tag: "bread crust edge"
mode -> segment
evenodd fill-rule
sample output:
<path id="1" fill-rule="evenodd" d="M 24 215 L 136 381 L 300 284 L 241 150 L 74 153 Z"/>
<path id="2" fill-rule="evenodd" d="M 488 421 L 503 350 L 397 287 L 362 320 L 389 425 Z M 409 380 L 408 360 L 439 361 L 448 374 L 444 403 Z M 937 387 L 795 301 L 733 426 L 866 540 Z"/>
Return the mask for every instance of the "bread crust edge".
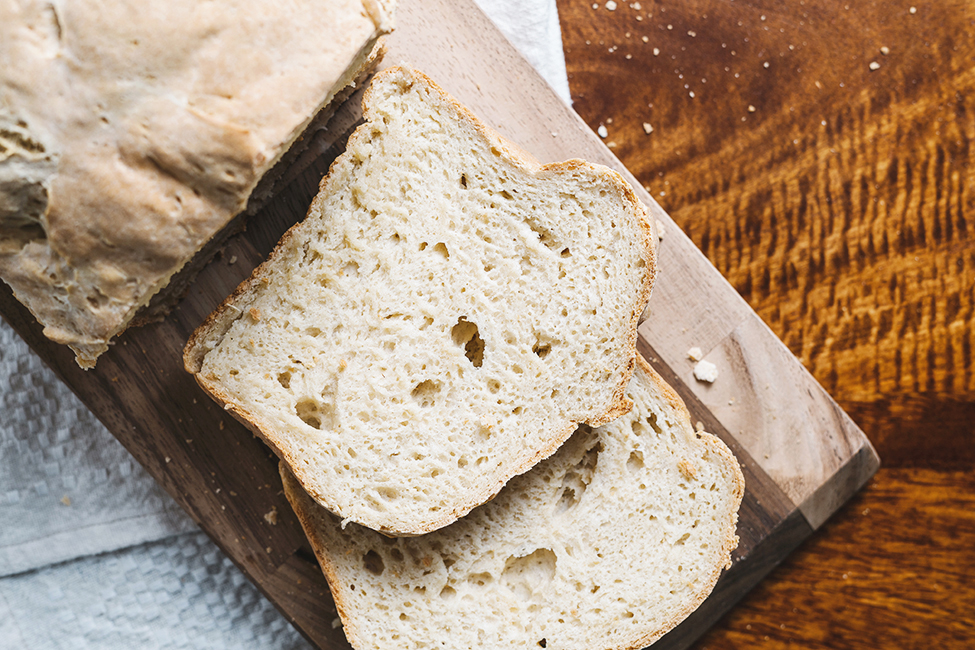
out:
<path id="1" fill-rule="evenodd" d="M 458 112 L 489 144 L 499 149 L 510 162 L 533 175 L 547 173 L 560 174 L 583 168 L 610 180 L 638 224 L 644 272 L 642 284 L 630 307 L 628 337 L 624 351 L 627 359 L 610 401 L 586 420 L 568 422 L 560 429 L 554 430 L 547 444 L 520 460 L 499 478 L 487 484 L 444 513 L 417 521 L 407 521 L 394 516 L 381 519 L 356 517 L 352 520 L 387 535 L 414 536 L 428 533 L 448 525 L 494 497 L 510 479 L 526 472 L 556 451 L 581 424 L 597 427 L 615 420 L 629 411 L 633 404 L 624 395 L 637 363 L 637 343 L 639 319 L 649 300 L 656 274 L 656 255 L 654 234 L 645 207 L 619 173 L 607 167 L 577 159 L 541 164 L 532 156 L 485 124 L 480 119 L 423 73 L 406 66 L 394 66 L 378 72 L 364 92 L 362 103 L 365 122 L 350 135 L 349 142 L 366 137 L 371 123 L 371 98 L 375 82 L 386 76 L 403 73 L 428 85 L 438 98 Z M 301 464 L 280 447 L 274 427 L 236 403 L 213 383 L 199 374 L 205 357 L 204 340 L 219 332 L 220 338 L 246 310 L 235 304 L 258 286 L 269 269 L 298 236 L 302 220 L 289 228 L 269 255 L 204 321 L 191 335 L 184 349 L 184 368 L 193 375 L 207 394 L 265 442 L 283 460 L 291 467 L 297 479 L 312 498 L 341 517 L 348 516 L 334 499 L 311 488 Z M 319 185 L 319 191 L 324 190 L 339 159 L 335 160 Z M 314 199 L 306 214 L 306 219 L 315 207 Z"/>
<path id="2" fill-rule="evenodd" d="M 640 650 L 652 644 L 685 620 L 710 596 L 723 570 L 731 568 L 731 554 L 739 544 L 737 532 L 738 514 L 744 493 L 745 483 L 738 461 L 727 445 L 713 434 L 693 431 L 690 414 L 683 401 L 673 388 L 638 353 L 636 363 L 667 401 L 680 418 L 682 431 L 690 438 L 695 438 L 707 448 L 708 453 L 713 453 L 732 471 L 733 481 L 732 508 L 726 514 L 729 518 L 726 535 L 714 555 L 717 561 L 712 563 L 713 569 L 701 582 L 701 587 L 682 609 L 657 628 L 598 650 Z M 339 578 L 335 565 L 331 562 L 326 543 L 317 533 L 315 517 L 307 507 L 311 498 L 285 463 L 281 461 L 279 468 L 285 495 L 292 507 L 310 543 L 328 584 L 349 643 L 358 650 L 363 650 L 367 647 L 360 635 L 354 618 L 350 615 L 343 590 L 347 587 Z"/>

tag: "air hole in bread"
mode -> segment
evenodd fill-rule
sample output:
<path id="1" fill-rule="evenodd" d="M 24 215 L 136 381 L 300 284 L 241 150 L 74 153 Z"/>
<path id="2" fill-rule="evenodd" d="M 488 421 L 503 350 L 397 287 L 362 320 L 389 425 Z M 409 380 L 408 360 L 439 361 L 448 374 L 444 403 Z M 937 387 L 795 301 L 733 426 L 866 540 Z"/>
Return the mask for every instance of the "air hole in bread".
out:
<path id="1" fill-rule="evenodd" d="M 651 413 L 651 415 L 645 419 L 650 425 L 658 436 L 662 434 L 663 432 L 657 421 L 657 413 Z"/>
<path id="2" fill-rule="evenodd" d="M 639 471 L 644 468 L 644 457 L 642 452 L 638 451 L 632 451 L 627 461 L 627 469 L 633 472 Z"/>
<path id="3" fill-rule="evenodd" d="M 99 309 L 109 302 L 109 298 L 103 293 L 96 289 L 94 294 L 87 296 L 87 301 L 92 308 Z"/>
<path id="4" fill-rule="evenodd" d="M 435 245 L 433 250 L 438 253 L 442 255 L 445 259 L 449 259 L 449 252 L 444 242 L 440 242 Z"/>
<path id="5" fill-rule="evenodd" d="M 315 429 L 322 430 L 328 428 L 334 428 L 335 409 L 332 404 L 321 403 L 315 399 L 306 397 L 301 399 L 296 403 L 295 410 L 297 416 L 306 424 Z"/>
<path id="6" fill-rule="evenodd" d="M 460 184 L 462 188 L 467 189 L 468 185 L 468 180 L 466 174 L 462 174 L 460 178 Z"/>
<path id="7" fill-rule="evenodd" d="M 556 512 L 561 513 L 566 511 L 575 506 L 578 502 L 575 492 L 571 487 L 564 487 L 559 500 L 556 506 Z"/>
<path id="8" fill-rule="evenodd" d="M 377 576 L 382 575 L 385 569 L 383 560 L 379 554 L 374 550 L 370 550 L 363 556 L 363 565 L 366 570 Z"/>
<path id="9" fill-rule="evenodd" d="M 538 646 L 542 648 L 546 648 L 547 646 L 547 642 L 545 638 L 542 638 L 542 639 L 538 641 Z"/>
<path id="10" fill-rule="evenodd" d="M 281 386 L 286 389 L 290 389 L 291 372 L 287 370 L 278 374 L 277 379 Z"/>
<path id="11" fill-rule="evenodd" d="M 603 450 L 600 442 L 588 449 L 578 463 L 570 468 L 563 477 L 560 496 L 556 506 L 556 513 L 561 514 L 575 507 L 581 500 L 587 488 L 591 482 L 596 469 L 599 453 Z M 582 425 L 575 435 L 592 435 L 591 430 L 588 426 Z"/>
<path id="12" fill-rule="evenodd" d="M 303 250 L 303 257 L 302 264 L 312 263 L 322 259 L 321 253 L 317 250 L 311 247 L 310 243 L 305 243 Z"/>
<path id="13" fill-rule="evenodd" d="M 535 219 L 528 217 L 525 222 L 533 232 L 537 235 L 539 242 L 554 251 L 559 251 L 561 253 L 568 250 L 554 237 L 552 233 Z M 507 198 L 511 198 L 509 194 Z"/>
<path id="14" fill-rule="evenodd" d="M 452 587 L 448 585 L 443 587 L 440 593 L 440 598 L 446 600 L 452 599 L 456 597 L 457 591 Z"/>
<path id="15" fill-rule="evenodd" d="M 392 548 L 390 551 L 390 555 L 392 559 L 398 562 L 402 562 L 405 558 L 399 548 Z M 391 539 L 390 537 L 386 539 Z"/>
<path id="16" fill-rule="evenodd" d="M 426 242 L 421 242 L 419 245 L 418 250 L 423 251 L 428 247 L 428 243 Z"/>
<path id="17" fill-rule="evenodd" d="M 451 331 L 451 335 L 454 342 L 458 345 L 464 347 L 466 356 L 475 367 L 482 367 L 485 345 L 479 334 L 478 326 L 474 323 L 467 320 L 466 317 L 461 317 Z"/>
<path id="18" fill-rule="evenodd" d="M 302 399 L 297 402 L 295 409 L 299 418 L 308 425 L 316 429 L 321 429 L 321 420 L 318 416 L 317 404 L 314 400 L 306 399 Z"/>
<path id="19" fill-rule="evenodd" d="M 533 346 L 532 350 L 539 358 L 544 359 L 550 352 L 552 348 L 552 340 L 548 337 L 535 331 L 535 343 Z"/>
<path id="20" fill-rule="evenodd" d="M 487 586 L 493 582 L 493 577 L 490 573 L 482 572 L 469 575 L 467 578 L 467 582 L 476 586 Z"/>
<path id="21" fill-rule="evenodd" d="M 567 247 L 562 250 L 560 254 L 562 258 L 567 258 L 571 256 L 571 252 L 569 248 Z"/>
<path id="22" fill-rule="evenodd" d="M 420 406 L 425 408 L 433 406 L 437 395 L 440 391 L 442 386 L 440 382 L 433 380 L 426 380 L 416 385 L 410 395 L 418 402 Z"/>

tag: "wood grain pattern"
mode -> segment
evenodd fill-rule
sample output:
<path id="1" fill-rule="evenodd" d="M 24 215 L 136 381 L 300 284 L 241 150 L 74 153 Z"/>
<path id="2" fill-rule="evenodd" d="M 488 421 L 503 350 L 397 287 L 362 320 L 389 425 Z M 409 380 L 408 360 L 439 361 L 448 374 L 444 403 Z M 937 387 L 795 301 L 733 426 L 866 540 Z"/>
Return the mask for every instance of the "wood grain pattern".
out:
<path id="1" fill-rule="evenodd" d="M 699 641 L 698 649 L 727 650 L 738 648 L 833 650 L 840 648 L 971 648 L 975 605 L 971 574 L 975 558 L 975 475 L 969 471 L 944 472 L 930 469 L 883 469 L 842 511 L 743 600 L 726 619 Z"/>
<path id="2" fill-rule="evenodd" d="M 872 482 L 696 645 L 701 648 L 971 648 L 975 618 L 975 584 L 967 578 L 975 564 L 971 510 L 975 493 L 975 362 L 973 358 L 975 287 L 972 143 L 975 127 L 970 101 L 975 77 L 975 6 L 964 1 L 831 3 L 824 0 L 688 0 L 684 2 L 620 2 L 614 12 L 577 0 L 558 0 L 574 107 L 592 127 L 607 126 L 607 142 L 682 228 L 865 431 L 886 463 Z"/>
<path id="3" fill-rule="evenodd" d="M 204 396 L 181 366 L 181 348 L 192 330 L 264 257 L 286 228 L 302 217 L 324 171 L 359 118 L 358 98 L 353 97 L 327 129 L 314 134 L 306 169 L 293 171 L 291 184 L 249 223 L 246 231 L 229 240 L 222 255 L 203 271 L 187 296 L 166 320 L 127 332 L 90 373 L 81 372 L 66 351 L 43 338 L 35 322 L 7 291 L 0 291 L 0 311 L 23 336 L 268 597 L 319 647 L 347 648 L 340 631 L 331 628 L 335 613 L 323 577 L 280 490 L 275 460 L 263 444 Z M 641 346 L 684 396 L 694 417 L 735 447 L 749 477 L 739 530 L 743 543 L 716 592 L 692 622 L 668 638 L 667 647 L 684 648 L 817 527 L 875 471 L 877 459 L 867 440 L 651 197 L 641 189 L 638 193 L 667 232 L 659 252 L 661 272 L 648 318 L 641 328 Z M 422 68 L 487 122 L 544 161 L 581 157 L 613 167 L 635 184 L 632 176 L 583 122 L 512 49 L 471 1 L 405 0 L 400 5 L 398 32 L 388 41 L 387 64 L 406 62 Z M 690 379 L 685 352 L 693 344 L 721 363 L 725 379 L 712 386 Z M 725 409 L 731 389 L 741 410 Z M 779 453 L 780 444 L 799 453 Z"/>
<path id="4" fill-rule="evenodd" d="M 975 390 L 975 249 L 972 245 L 975 183 L 970 144 L 975 136 L 975 114 L 969 101 L 975 82 L 974 6 L 968 2 L 861 2 L 854 5 L 818 0 L 755 1 L 691 0 L 684 2 L 619 3 L 618 11 L 593 10 L 590 2 L 559 3 L 574 105 L 590 125 L 606 124 L 617 154 L 732 284 L 840 403 L 854 413 L 883 453 L 887 440 L 904 457 L 918 449 L 906 441 L 910 428 L 945 409 L 959 468 L 973 461 L 972 446 L 961 444 L 970 432 Z"/>

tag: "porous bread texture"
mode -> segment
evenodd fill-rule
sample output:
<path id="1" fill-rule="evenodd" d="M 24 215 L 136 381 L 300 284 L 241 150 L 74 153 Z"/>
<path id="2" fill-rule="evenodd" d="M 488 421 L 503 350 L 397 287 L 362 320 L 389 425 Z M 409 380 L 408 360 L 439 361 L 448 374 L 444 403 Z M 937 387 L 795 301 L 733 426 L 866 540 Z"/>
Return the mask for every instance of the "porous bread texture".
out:
<path id="1" fill-rule="evenodd" d="M 646 647 L 682 621 L 708 596 L 737 543 L 736 522 L 745 484 L 736 460 L 719 438 L 692 431 L 689 415 L 678 397 L 642 360 L 627 390 L 634 407 L 626 416 L 594 430 L 582 426 L 553 456 L 510 482 L 494 499 L 448 527 L 421 537 L 391 539 L 355 524 L 343 528 L 338 519 L 309 498 L 283 464 L 281 470 L 286 494 L 307 534 L 327 578 L 348 639 L 355 649 L 490 648 L 633 649 Z"/>
<path id="2" fill-rule="evenodd" d="M 184 354 L 185 365 L 207 392 L 261 435 L 289 465 L 310 495 L 341 517 L 390 534 L 420 534 L 445 526 L 497 493 L 506 481 L 551 454 L 582 422 L 597 426 L 624 414 L 630 403 L 622 396 L 634 366 L 637 321 L 649 297 L 654 271 L 653 243 L 643 207 L 618 173 L 579 160 L 540 166 L 497 136 L 422 74 L 402 67 L 378 73 L 363 100 L 366 123 L 351 136 L 346 152 L 336 160 L 305 220 L 289 231 L 267 261 L 193 335 Z"/>
<path id="3" fill-rule="evenodd" d="M 149 4 L 125 0 L 26 0 L 0 3 L 0 153 L 0 276 L 37 318 L 49 339 L 71 346 L 81 367 L 91 367 L 138 311 L 215 234 L 243 209 L 259 180 L 299 136 L 312 117 L 367 66 L 378 39 L 391 28 L 392 0 L 317 0 L 305 3 L 278 3 L 267 0 L 230 0 L 218 3 L 177 0 Z"/>

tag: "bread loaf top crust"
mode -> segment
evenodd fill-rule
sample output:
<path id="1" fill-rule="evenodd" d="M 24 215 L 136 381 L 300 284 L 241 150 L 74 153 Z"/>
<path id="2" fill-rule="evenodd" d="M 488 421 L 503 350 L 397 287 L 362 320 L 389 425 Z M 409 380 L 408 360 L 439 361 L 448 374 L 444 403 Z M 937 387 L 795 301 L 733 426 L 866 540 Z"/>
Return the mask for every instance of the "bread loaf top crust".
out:
<path id="1" fill-rule="evenodd" d="M 443 527 L 493 496 L 511 478 L 553 453 L 581 422 L 595 427 L 625 413 L 630 404 L 622 395 L 634 367 L 637 322 L 649 297 L 655 270 L 653 242 L 644 207 L 616 172 L 578 160 L 542 166 L 492 131 L 420 72 L 396 67 L 377 74 L 364 99 L 365 122 L 349 140 L 346 152 L 335 161 L 304 221 L 290 230 L 262 266 L 195 332 L 183 353 L 186 367 L 210 395 L 264 437 L 318 501 L 345 518 L 390 534 L 413 535 Z"/>
<path id="2" fill-rule="evenodd" d="M 372 0 L 325 0 L 297 3 L 239 0 L 217 3 L 177 0 L 160 3 L 84 0 L 44 2 L 25 0 L 0 4 L 0 220 L 0 275 L 41 323 L 48 338 L 72 347 L 81 366 L 89 368 L 140 308 L 212 236 L 243 208 L 259 179 L 287 149 L 319 109 L 354 78 L 380 36 L 391 28 L 391 3 Z"/>
<path id="3" fill-rule="evenodd" d="M 551 457 L 509 483 L 496 498 L 450 526 L 421 537 L 392 540 L 355 524 L 346 526 L 310 498 L 283 464 L 281 470 L 285 492 L 310 540 L 329 583 L 347 638 L 357 650 L 407 650 L 436 647 L 497 649 L 543 647 L 571 650 L 617 650 L 645 648 L 681 622 L 708 596 L 736 546 L 737 513 L 744 493 L 744 480 L 736 459 L 721 441 L 708 433 L 694 433 L 683 402 L 641 358 L 627 392 L 635 407 L 624 417 L 597 429 L 581 428 Z"/>

